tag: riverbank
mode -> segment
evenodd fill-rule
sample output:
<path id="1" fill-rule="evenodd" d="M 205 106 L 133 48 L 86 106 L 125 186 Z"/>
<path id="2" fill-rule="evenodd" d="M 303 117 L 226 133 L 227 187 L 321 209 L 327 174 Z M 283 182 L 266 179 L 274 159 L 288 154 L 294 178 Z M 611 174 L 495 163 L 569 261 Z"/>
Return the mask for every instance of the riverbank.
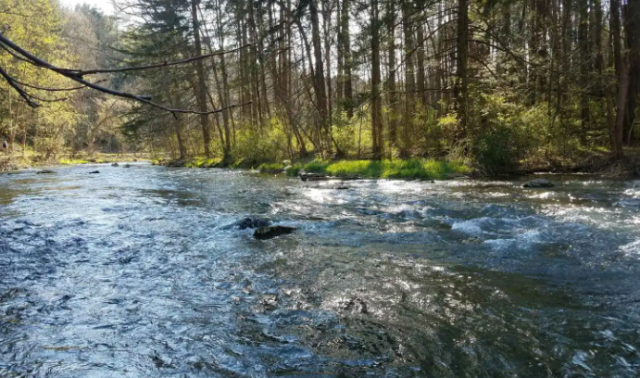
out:
<path id="1" fill-rule="evenodd" d="M 297 176 L 302 172 L 318 174 L 341 178 L 386 179 L 440 180 L 473 175 L 475 171 L 470 166 L 458 161 L 452 161 L 428 159 L 388 160 L 339 160 L 335 161 L 323 160 L 317 160 L 302 162 L 264 163 L 259 165 L 240 160 L 232 164 L 224 164 L 221 160 L 213 159 L 194 158 L 189 160 L 167 161 L 155 160 L 152 164 L 173 167 L 202 168 L 220 168 L 253 169 L 266 174 L 285 174 L 293 177 Z"/>
<path id="2" fill-rule="evenodd" d="M 538 167 L 526 166 L 501 174 L 489 173 L 469 163 L 458 161 L 428 159 L 388 160 L 377 161 L 373 160 L 311 160 L 294 162 L 270 163 L 261 163 L 240 159 L 232 163 L 225 163 L 220 159 L 207 159 L 199 157 L 183 160 L 153 160 L 152 164 L 170 167 L 205 168 L 250 169 L 257 170 L 265 174 L 285 174 L 292 177 L 298 176 L 301 171 L 340 178 L 430 180 L 438 180 L 465 177 L 519 177 L 540 174 L 584 174 L 609 178 L 631 179 L 640 177 L 640 151 L 629 150 L 626 158 L 621 161 L 612 161 L 605 156 L 600 156 L 585 163 L 563 166 L 549 164 Z"/>
<path id="3" fill-rule="evenodd" d="M 124 163 L 142 161 L 151 161 L 151 156 L 147 154 L 95 154 L 91 157 L 87 156 L 78 155 L 74 157 L 67 156 L 55 159 L 45 160 L 39 160 L 36 156 L 28 155 L 24 158 L 22 154 L 14 154 L 12 155 L 4 155 L 0 156 L 0 172 L 4 172 L 17 171 L 32 168 L 61 165 L 59 166 L 72 165 L 103 164 Z"/>
<path id="4" fill-rule="evenodd" d="M 92 157 L 79 155 L 74 158 L 66 157 L 51 161 L 40 161 L 32 157 L 25 159 L 21 156 L 0 156 L 0 172 L 16 171 L 36 167 L 63 165 L 106 164 L 148 161 L 155 165 L 171 167 L 240 169 L 256 170 L 264 174 L 283 174 L 293 177 L 299 176 L 300 172 L 339 178 L 429 180 L 441 180 L 465 177 L 519 177 L 543 173 L 554 174 L 585 174 L 610 178 L 640 178 L 640 151 L 630 150 L 626 158 L 622 161 L 613 162 L 604 156 L 592 159 L 587 164 L 562 166 L 547 165 L 536 168 L 531 167 L 515 169 L 505 174 L 495 174 L 486 172 L 471 164 L 457 160 L 415 159 L 371 160 L 309 160 L 293 162 L 287 161 L 279 163 L 262 163 L 246 159 L 239 159 L 231 163 L 225 162 L 221 159 L 197 157 L 181 160 L 154 159 L 148 154 L 96 154 Z"/>

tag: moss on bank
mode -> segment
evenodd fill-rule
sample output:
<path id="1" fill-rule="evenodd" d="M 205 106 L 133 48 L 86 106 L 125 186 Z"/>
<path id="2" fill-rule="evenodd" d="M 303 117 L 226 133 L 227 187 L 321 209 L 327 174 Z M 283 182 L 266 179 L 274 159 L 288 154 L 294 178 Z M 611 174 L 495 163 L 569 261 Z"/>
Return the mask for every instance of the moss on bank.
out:
<path id="1" fill-rule="evenodd" d="M 272 174 L 276 174 L 283 173 L 285 170 L 285 165 L 280 163 L 264 163 L 259 166 L 258 169 L 261 173 Z"/>
<path id="2" fill-rule="evenodd" d="M 90 158 L 85 155 L 79 154 L 74 158 L 70 157 L 54 158 L 45 160 L 29 151 L 25 154 L 20 153 L 4 154 L 0 154 L 0 172 L 3 172 L 27 169 L 31 167 L 37 167 L 57 165 L 70 166 L 75 165 L 120 163 L 140 161 L 149 161 L 149 155 L 145 154 L 107 154 L 99 153 L 95 154 Z"/>
<path id="3" fill-rule="evenodd" d="M 408 160 L 382 160 L 378 161 L 362 160 L 350 161 L 346 160 L 340 161 L 315 161 L 303 166 L 305 172 L 319 173 L 339 177 L 359 177 L 377 179 L 377 178 L 390 179 L 420 179 L 424 180 L 435 179 L 446 179 L 455 176 L 470 174 L 472 172 L 471 168 L 460 162 L 435 160 L 429 159 L 412 159 Z"/>
<path id="4" fill-rule="evenodd" d="M 141 156 L 129 154 L 97 154 L 90 158 L 86 157 L 82 158 L 62 158 L 57 161 L 58 164 L 63 165 L 74 165 L 97 164 L 106 164 L 120 162 L 132 162 L 140 160 L 148 160 Z"/>
<path id="5" fill-rule="evenodd" d="M 219 159 L 194 158 L 189 160 L 164 162 L 160 161 L 152 161 L 157 165 L 165 165 L 173 167 L 204 168 L 239 168 L 258 169 L 261 173 L 272 174 L 285 173 L 289 176 L 296 176 L 302 171 L 323 174 L 336 177 L 357 177 L 373 179 L 418 179 L 423 180 L 444 179 L 471 174 L 473 169 L 463 163 L 456 161 L 445 161 L 429 159 L 393 160 L 382 160 L 378 161 L 368 160 L 350 160 L 330 161 L 316 160 L 306 163 L 300 162 L 288 165 L 277 163 L 252 164 L 242 159 L 230 164 L 225 164 Z"/>

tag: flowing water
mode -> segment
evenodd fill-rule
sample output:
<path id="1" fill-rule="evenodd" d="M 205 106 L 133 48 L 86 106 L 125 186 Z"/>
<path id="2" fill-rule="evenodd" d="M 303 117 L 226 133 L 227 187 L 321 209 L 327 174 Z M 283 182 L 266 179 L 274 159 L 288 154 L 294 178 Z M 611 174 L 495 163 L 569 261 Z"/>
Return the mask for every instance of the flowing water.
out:
<path id="1" fill-rule="evenodd" d="M 169 169 L 140 164 L 131 168 L 95 167 L 56 168 L 54 175 L 37 175 L 33 172 L 0 176 L 0 377 L 556 377 L 640 377 L 640 182 L 603 180 L 586 177 L 552 177 L 559 185 L 554 189 L 526 190 L 517 181 L 454 181 L 438 182 L 370 181 L 339 183 L 306 184 L 290 178 L 261 176 L 244 171 Z M 294 234 L 266 241 L 253 240 L 251 230 L 239 230 L 231 224 L 248 216 L 272 219 L 275 223 L 299 228 Z"/>

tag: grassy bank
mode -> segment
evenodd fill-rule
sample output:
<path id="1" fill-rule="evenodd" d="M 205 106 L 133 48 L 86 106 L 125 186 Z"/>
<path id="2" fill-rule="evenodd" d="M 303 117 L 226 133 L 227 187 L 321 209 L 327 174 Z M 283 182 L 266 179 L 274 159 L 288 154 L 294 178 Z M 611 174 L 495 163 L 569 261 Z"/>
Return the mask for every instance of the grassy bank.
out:
<path id="1" fill-rule="evenodd" d="M 382 160 L 378 161 L 364 160 L 320 161 L 315 161 L 302 165 L 294 166 L 286 171 L 290 174 L 296 175 L 301 168 L 306 172 L 324 174 L 337 177 L 358 177 L 374 179 L 419 179 L 423 180 L 438 179 L 445 179 L 457 176 L 470 174 L 472 172 L 471 168 L 460 162 L 456 162 L 427 159 L 412 159 L 408 160 Z"/>
<path id="2" fill-rule="evenodd" d="M 79 156 L 74 158 L 72 157 L 64 157 L 57 160 L 57 163 L 61 165 L 73 165 L 96 164 L 104 164 L 125 162 L 146 161 L 150 160 L 149 156 L 142 154 L 96 154 L 91 157 L 86 157 Z"/>
<path id="3" fill-rule="evenodd" d="M 146 154 L 109 154 L 97 153 L 90 157 L 82 154 L 77 154 L 74 158 L 68 155 L 47 160 L 42 159 L 30 151 L 25 154 L 20 153 L 6 154 L 0 154 L 0 172 L 12 171 L 44 166 L 63 165 L 105 164 L 133 162 L 138 161 L 150 161 L 150 155 Z"/>
<path id="4" fill-rule="evenodd" d="M 175 167 L 204 168 L 237 168 L 258 169 L 261 173 L 272 174 L 285 173 L 289 176 L 297 176 L 300 171 L 322 174 L 337 177 L 356 177 L 372 179 L 419 179 L 423 180 L 444 179 L 471 174 L 473 169 L 461 162 L 426 159 L 394 160 L 383 160 L 379 161 L 367 160 L 348 160 L 330 161 L 316 160 L 309 162 L 298 162 L 293 164 L 273 163 L 265 163 L 257 165 L 241 160 L 225 165 L 218 159 L 193 158 L 189 160 L 165 162 L 161 161 L 154 161 L 153 164 Z"/>

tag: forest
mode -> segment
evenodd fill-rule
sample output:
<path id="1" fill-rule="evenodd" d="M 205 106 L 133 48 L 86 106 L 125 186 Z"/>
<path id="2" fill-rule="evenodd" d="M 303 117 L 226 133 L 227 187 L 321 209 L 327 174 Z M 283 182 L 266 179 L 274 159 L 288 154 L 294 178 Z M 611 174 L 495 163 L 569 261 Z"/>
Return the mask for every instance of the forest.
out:
<path id="1" fill-rule="evenodd" d="M 238 378 L 297 377 L 374 378 L 465 377 L 572 378 L 640 378 L 640 0 L 0 0 L 0 377 L 85 378 L 89 377 Z M 114 4 L 113 12 L 75 3 Z"/>
<path id="2" fill-rule="evenodd" d="M 154 157 L 183 162 L 197 159 L 210 165 L 242 165 L 320 159 L 433 159 L 464 162 L 487 174 L 506 173 L 524 169 L 590 169 L 604 162 L 623 161 L 634 155 L 640 136 L 637 113 L 640 89 L 640 0 L 255 0 L 116 0 L 116 15 L 106 15 L 87 5 L 68 10 L 55 0 L 0 0 L 0 65 L 4 79 L 0 84 L 0 138 L 6 139 L 10 155 L 37 161 L 89 158 L 99 153 L 146 153 Z M 53 70 L 16 51 L 15 45 L 60 70 Z M 83 70 L 79 76 L 59 74 Z M 79 87 L 74 77 L 85 79 Z"/>

